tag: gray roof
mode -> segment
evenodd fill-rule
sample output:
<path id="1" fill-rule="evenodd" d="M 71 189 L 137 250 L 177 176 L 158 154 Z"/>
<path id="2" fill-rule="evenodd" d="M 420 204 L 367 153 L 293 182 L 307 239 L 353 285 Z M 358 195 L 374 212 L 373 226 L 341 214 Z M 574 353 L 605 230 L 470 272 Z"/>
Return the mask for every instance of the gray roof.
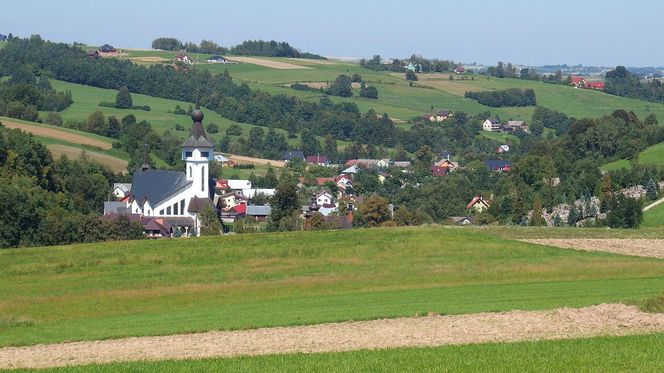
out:
<path id="1" fill-rule="evenodd" d="M 152 207 L 176 193 L 190 186 L 192 182 L 187 180 L 184 172 L 159 170 L 149 169 L 145 170 L 134 172 L 131 192 L 130 197 L 142 204 L 145 199 L 149 202 Z"/>
<path id="2" fill-rule="evenodd" d="M 271 211 L 271 207 L 268 205 L 248 205 L 246 211 L 246 215 L 253 216 L 266 216 L 270 215 Z"/>
<path id="3" fill-rule="evenodd" d="M 203 113 L 197 109 L 191 113 L 192 115 L 193 123 L 190 132 L 190 136 L 182 145 L 182 147 L 213 147 L 213 144 L 208 140 L 207 135 L 203 126 L 202 121 L 204 117 Z"/>
<path id="4" fill-rule="evenodd" d="M 131 190 L 131 186 L 133 186 L 129 183 L 114 183 L 113 189 L 119 188 L 121 190 L 125 193 L 129 192 Z"/>
<path id="5" fill-rule="evenodd" d="M 109 214 L 123 214 L 128 212 L 127 202 L 125 202 L 106 201 L 108 202 L 104 202 L 104 215 Z"/>

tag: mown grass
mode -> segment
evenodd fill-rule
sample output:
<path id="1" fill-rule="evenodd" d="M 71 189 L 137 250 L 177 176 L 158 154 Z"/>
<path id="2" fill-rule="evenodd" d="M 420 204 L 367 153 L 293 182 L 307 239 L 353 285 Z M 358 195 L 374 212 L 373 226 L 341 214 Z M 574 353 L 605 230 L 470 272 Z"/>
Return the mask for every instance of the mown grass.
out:
<path id="1" fill-rule="evenodd" d="M 664 228 L 664 202 L 644 212 L 643 221 L 642 226 L 647 227 L 655 227 Z"/>
<path id="2" fill-rule="evenodd" d="M 659 372 L 664 370 L 664 358 L 661 352 L 664 347 L 664 334 L 649 335 L 527 342 L 479 344 L 422 348 L 412 348 L 356 351 L 335 353 L 293 354 L 194 360 L 121 363 L 50 369 L 44 371 L 57 372 L 119 372 L 198 372 L 203 371 L 262 372 L 457 372 L 509 372 L 522 371 L 553 372 L 595 372 L 638 371 Z"/>
<path id="3" fill-rule="evenodd" d="M 459 228 L 506 239 L 542 239 L 549 238 L 553 239 L 578 238 L 596 238 L 647 239 L 664 239 L 664 229 L 661 227 L 645 227 L 638 229 L 622 229 L 600 228 L 540 227 L 500 226 L 477 226 L 469 227 Z"/>
<path id="4" fill-rule="evenodd" d="M 243 235 L 188 240 L 117 242 L 98 244 L 0 250 L 0 318 L 33 320 L 33 324 L 0 328 L 0 346 L 111 338 L 138 335 L 154 335 L 222 329 L 235 329 L 407 316 L 431 312 L 452 314 L 519 309 L 549 309 L 564 306 L 579 307 L 597 303 L 647 299 L 664 292 L 664 267 L 661 260 L 551 248 L 497 238 L 479 231 L 430 226 L 411 228 Z"/>
<path id="5" fill-rule="evenodd" d="M 664 166 L 664 141 L 646 148 L 638 154 L 635 161 L 638 163 L 657 166 Z M 630 169 L 633 163 L 628 160 L 619 160 L 614 162 L 609 163 L 602 166 L 601 169 L 605 171 L 609 171 L 624 168 Z"/>

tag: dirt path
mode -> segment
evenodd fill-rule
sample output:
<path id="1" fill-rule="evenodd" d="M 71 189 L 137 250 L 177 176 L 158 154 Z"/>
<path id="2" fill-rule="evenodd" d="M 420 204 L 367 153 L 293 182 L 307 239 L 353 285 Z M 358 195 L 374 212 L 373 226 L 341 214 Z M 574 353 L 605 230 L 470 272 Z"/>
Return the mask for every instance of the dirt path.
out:
<path id="1" fill-rule="evenodd" d="M 447 316 L 432 316 L 337 323 L 295 327 L 266 328 L 241 331 L 223 331 L 155 337 L 136 337 L 111 340 L 0 348 L 0 368 L 33 368 L 143 360 L 191 359 L 248 355 L 348 351 L 352 350 L 434 346 L 459 344 L 577 338 L 611 335 L 625 335 L 664 332 L 664 314 L 645 314 L 635 307 L 619 304 L 605 304 L 579 309 L 561 309 L 545 311 L 518 311 Z"/>
<path id="2" fill-rule="evenodd" d="M 664 203 L 664 198 L 661 199 L 656 201 L 643 208 L 643 210 L 644 212 L 650 209 L 655 207 L 660 204 Z"/>
<path id="3" fill-rule="evenodd" d="M 664 239 L 535 239 L 531 240 L 523 240 L 523 241 L 532 243 L 571 249 L 591 251 L 602 251 L 628 255 L 651 257 L 661 258 L 664 259 Z"/>
<path id="4" fill-rule="evenodd" d="M 26 124 L 2 119 L 0 121 L 5 127 L 13 129 L 20 129 L 24 131 L 38 136 L 56 139 L 78 144 L 85 144 L 103 149 L 111 149 L 111 143 L 106 142 L 82 135 L 72 133 L 58 129 L 59 128 L 46 125 L 30 124 Z"/>
<path id="5" fill-rule="evenodd" d="M 274 167 L 280 168 L 285 167 L 285 162 L 283 161 L 274 160 L 257 158 L 243 156 L 235 155 L 230 155 L 227 157 L 237 163 L 246 163 L 262 165 L 271 165 Z"/>
<path id="6" fill-rule="evenodd" d="M 250 57 L 241 57 L 227 56 L 226 58 L 231 61 L 237 62 L 248 63 L 271 68 L 278 69 L 312 69 L 310 67 L 288 63 L 284 62 L 269 60 L 262 59 Z"/>

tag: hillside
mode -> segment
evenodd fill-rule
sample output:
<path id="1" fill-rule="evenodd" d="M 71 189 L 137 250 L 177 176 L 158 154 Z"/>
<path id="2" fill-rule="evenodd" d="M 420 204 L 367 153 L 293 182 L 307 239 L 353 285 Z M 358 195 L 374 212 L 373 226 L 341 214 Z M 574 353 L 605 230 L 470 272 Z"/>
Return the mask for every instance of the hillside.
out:
<path id="1" fill-rule="evenodd" d="M 664 227 L 664 204 L 660 204 L 644 212 L 643 221 L 642 226 L 647 227 Z"/>
<path id="2" fill-rule="evenodd" d="M 218 329 L 241 329 L 268 326 L 310 324 L 343 320 L 361 320 L 429 313 L 458 314 L 490 311 L 551 309 L 563 306 L 574 307 L 625 300 L 639 300 L 657 295 L 664 285 L 664 269 L 660 260 L 553 248 L 498 238 L 476 230 L 453 229 L 437 226 L 411 228 L 242 235 L 194 239 L 121 242 L 41 248 L 6 249 L 0 251 L 0 298 L 4 300 L 0 313 L 0 346 L 33 344 L 72 340 L 101 339 L 135 335 L 157 335 Z M 512 230 L 511 237 L 520 236 Z"/>
<path id="3" fill-rule="evenodd" d="M 659 166 L 664 166 L 664 142 L 650 146 L 639 153 L 635 161 L 643 164 Z M 609 163 L 601 167 L 602 170 L 607 171 L 615 170 L 623 168 L 631 168 L 631 163 L 627 160 L 620 160 L 613 162 Z"/>
<path id="4" fill-rule="evenodd" d="M 358 89 L 354 90 L 354 96 L 350 98 L 330 97 L 335 102 L 347 101 L 356 103 L 363 112 L 373 109 L 379 113 L 387 112 L 392 118 L 404 120 L 430 112 L 432 106 L 436 109 L 449 109 L 473 114 L 488 111 L 505 118 L 531 120 L 533 108 L 491 108 L 462 97 L 466 91 L 518 88 L 535 90 L 539 104 L 574 117 L 596 117 L 608 114 L 618 109 L 632 110 L 642 118 L 651 112 L 664 119 L 664 105 L 609 95 L 596 91 L 574 88 L 570 86 L 548 84 L 525 80 L 489 78 L 477 75 L 474 80 L 450 80 L 448 73 L 418 74 L 419 79 L 412 88 L 402 74 L 379 72 L 364 68 L 355 63 L 326 60 L 317 60 L 259 57 L 251 57 L 255 61 L 261 61 L 260 64 L 250 63 L 212 64 L 201 62 L 197 66 L 218 74 L 228 70 L 233 78 L 247 83 L 251 87 L 275 94 L 280 93 L 296 96 L 316 102 L 322 94 L 291 90 L 288 85 L 297 82 L 331 82 L 340 74 L 360 74 L 369 84 L 377 87 L 380 97 L 376 100 L 360 98 Z M 138 63 L 168 63 L 175 56 L 175 52 L 126 50 L 122 57 Z M 269 68 L 270 62 L 294 65 L 301 68 Z M 204 61 L 209 55 L 192 53 L 192 58 Z"/>

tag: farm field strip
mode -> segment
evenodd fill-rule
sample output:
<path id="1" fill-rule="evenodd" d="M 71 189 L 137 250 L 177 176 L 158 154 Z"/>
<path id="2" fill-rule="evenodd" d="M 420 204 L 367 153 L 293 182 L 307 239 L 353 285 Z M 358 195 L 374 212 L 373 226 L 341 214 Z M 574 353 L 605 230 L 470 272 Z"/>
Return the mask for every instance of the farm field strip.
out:
<path id="1" fill-rule="evenodd" d="M 61 155 L 65 155 L 70 159 L 79 159 L 85 156 L 89 159 L 109 167 L 114 173 L 123 173 L 127 172 L 128 161 L 109 155 L 88 150 L 78 148 L 61 144 L 48 144 L 47 147 L 52 154 L 54 158 L 60 157 Z"/>
<path id="2" fill-rule="evenodd" d="M 83 144 L 107 150 L 112 148 L 111 142 L 103 141 L 87 135 L 83 132 L 77 133 L 78 131 L 63 129 L 63 128 L 46 125 L 22 123 L 8 118 L 0 118 L 1 123 L 8 128 L 19 129 L 33 134 L 37 136 L 51 138 L 72 143 Z"/>
<path id="3" fill-rule="evenodd" d="M 537 244 L 586 251 L 600 251 L 628 255 L 659 258 L 664 260 L 664 239 L 578 239 L 546 239 L 524 240 L 526 242 Z"/>
<path id="4" fill-rule="evenodd" d="M 291 69 L 311 69 L 310 67 L 284 62 L 271 60 L 267 60 L 258 58 L 250 57 L 228 56 L 226 58 L 231 61 L 244 63 L 248 63 L 271 68 L 276 69 L 290 70 Z"/>
<path id="5" fill-rule="evenodd" d="M 137 337 L 111 340 L 67 343 L 21 347 L 9 347 L 0 349 L 0 368 L 36 368 L 132 361 L 143 361 L 279 354 L 352 351 L 357 350 L 439 346 L 478 343 L 568 339 L 604 336 L 620 336 L 664 332 L 664 314 L 650 314 L 639 311 L 636 307 L 619 304 L 603 304 L 579 309 L 564 308 L 546 311 L 517 311 L 446 316 L 430 315 L 422 317 L 389 319 L 292 327 L 268 328 L 239 331 L 227 331 L 152 337 Z"/>

